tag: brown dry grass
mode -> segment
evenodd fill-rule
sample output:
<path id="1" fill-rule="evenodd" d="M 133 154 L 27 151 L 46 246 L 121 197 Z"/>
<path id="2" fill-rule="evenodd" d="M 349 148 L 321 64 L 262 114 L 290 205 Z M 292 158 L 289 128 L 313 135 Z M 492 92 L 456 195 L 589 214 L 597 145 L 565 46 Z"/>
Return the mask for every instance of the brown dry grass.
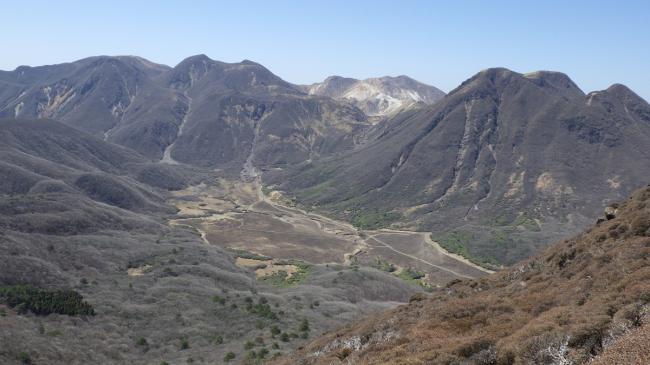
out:
<path id="1" fill-rule="evenodd" d="M 455 281 L 428 297 L 417 297 L 408 305 L 368 319 L 318 339 L 281 363 L 330 364 L 345 363 L 366 364 L 518 364 L 585 363 L 601 353 L 605 347 L 643 324 L 642 313 L 650 302 L 650 186 L 635 193 L 632 198 L 620 205 L 617 218 L 602 223 L 575 237 L 558 243 L 539 256 L 480 280 Z"/>

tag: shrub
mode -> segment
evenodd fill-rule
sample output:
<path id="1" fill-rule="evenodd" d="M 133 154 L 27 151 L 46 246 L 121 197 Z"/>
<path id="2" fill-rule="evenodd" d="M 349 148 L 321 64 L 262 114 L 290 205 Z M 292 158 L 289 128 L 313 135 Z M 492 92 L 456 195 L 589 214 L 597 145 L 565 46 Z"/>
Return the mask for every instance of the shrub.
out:
<path id="1" fill-rule="evenodd" d="M 20 352 L 18 355 L 18 360 L 23 364 L 30 364 L 32 363 L 31 358 L 29 354 L 25 352 Z"/>
<path id="2" fill-rule="evenodd" d="M 393 264 L 383 260 L 379 257 L 375 257 L 375 262 L 373 266 L 379 270 L 392 273 L 396 271 L 396 267 Z"/>
<path id="3" fill-rule="evenodd" d="M 289 342 L 290 340 L 289 335 L 286 333 L 282 333 L 280 337 L 280 340 L 284 342 Z"/>
<path id="4" fill-rule="evenodd" d="M 243 250 L 233 249 L 232 250 L 233 254 L 235 258 L 240 258 L 256 260 L 262 261 L 266 261 L 271 260 L 271 257 L 260 255 Z"/>
<path id="5" fill-rule="evenodd" d="M 214 295 L 212 298 L 212 301 L 221 305 L 225 305 L 226 299 L 218 295 Z"/>
<path id="6" fill-rule="evenodd" d="M 343 349 L 336 354 L 337 358 L 342 361 L 350 355 L 352 351 L 351 349 L 346 347 L 346 348 Z"/>
<path id="7" fill-rule="evenodd" d="M 236 354 L 232 352 L 227 352 L 223 359 L 226 362 L 228 362 L 236 358 Z"/>
<path id="8" fill-rule="evenodd" d="M 180 341 L 180 349 L 183 350 L 188 349 L 190 348 L 189 341 L 188 342 L 187 338 L 181 338 Z"/>
<path id="9" fill-rule="evenodd" d="M 272 336 L 273 336 L 277 335 L 281 333 L 281 331 L 277 325 L 272 325 L 270 329 L 270 332 Z"/>
<path id="10" fill-rule="evenodd" d="M 308 320 L 305 317 L 300 323 L 299 327 L 299 331 L 303 332 L 307 332 L 310 329 Z"/>
<path id="11" fill-rule="evenodd" d="M 270 306 L 261 302 L 254 305 L 250 302 L 248 300 L 246 308 L 249 313 L 255 314 L 261 317 L 273 320 L 277 320 L 278 318 L 276 314 L 272 311 Z"/>
<path id="12" fill-rule="evenodd" d="M 139 337 L 136 341 L 136 345 L 141 346 L 147 346 L 148 344 L 147 339 L 143 337 Z"/>
<path id="13" fill-rule="evenodd" d="M 261 359 L 265 358 L 269 353 L 269 350 L 265 348 L 263 348 L 258 351 L 258 357 Z"/>
<path id="14" fill-rule="evenodd" d="M 224 340 L 223 341 L 223 336 L 219 335 L 216 335 L 214 339 L 214 343 L 218 345 L 223 344 Z"/>
<path id="15" fill-rule="evenodd" d="M 254 343 L 251 341 L 247 341 L 244 345 L 244 349 L 247 350 L 249 350 L 255 347 L 255 343 Z"/>
<path id="16" fill-rule="evenodd" d="M 53 313 L 69 315 L 94 315 L 94 310 L 91 305 L 84 301 L 82 296 L 74 290 L 56 290 L 52 291 L 44 290 L 29 286 L 19 285 L 13 286 L 4 286 L 0 287 L 0 302 L 4 302 L 10 307 L 14 308 L 20 313 L 24 313 L 29 310 L 37 315 L 47 315 Z"/>

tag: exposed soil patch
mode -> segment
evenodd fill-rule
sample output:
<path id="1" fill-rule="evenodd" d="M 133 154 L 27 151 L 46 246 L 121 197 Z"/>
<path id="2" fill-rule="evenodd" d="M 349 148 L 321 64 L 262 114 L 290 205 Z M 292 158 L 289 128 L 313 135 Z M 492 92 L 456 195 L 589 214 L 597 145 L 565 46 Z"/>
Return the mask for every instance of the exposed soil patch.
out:
<path id="1" fill-rule="evenodd" d="M 282 271 L 286 273 L 287 278 L 291 278 L 293 274 L 298 271 L 298 267 L 294 265 L 290 264 L 285 264 L 279 263 L 274 260 L 260 260 L 237 257 L 236 261 L 236 265 L 254 270 L 257 278 L 261 278 L 276 274 Z"/>

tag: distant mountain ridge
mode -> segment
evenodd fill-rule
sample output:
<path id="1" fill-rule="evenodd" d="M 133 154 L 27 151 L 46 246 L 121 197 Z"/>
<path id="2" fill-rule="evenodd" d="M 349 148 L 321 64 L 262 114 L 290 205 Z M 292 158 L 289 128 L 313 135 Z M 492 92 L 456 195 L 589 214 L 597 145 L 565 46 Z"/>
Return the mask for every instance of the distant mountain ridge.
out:
<path id="1" fill-rule="evenodd" d="M 131 148 L 152 159 L 164 159 L 170 163 L 183 162 L 206 167 L 216 167 L 237 172 L 248 158 L 257 165 L 272 166 L 298 162 L 352 148 L 356 132 L 369 125 L 363 112 L 353 106 L 324 97 L 307 95 L 294 86 L 281 79 L 259 64 L 246 60 L 239 63 L 226 63 L 212 60 L 203 54 L 186 59 L 173 68 L 155 64 L 138 57 L 124 56 L 113 57 L 99 56 L 59 65 L 32 67 L 22 66 L 13 71 L 0 71 L 0 116 L 14 118 L 52 118 L 109 141 Z"/>
<path id="2" fill-rule="evenodd" d="M 392 115 L 403 109 L 418 103 L 429 105 L 434 103 L 444 97 L 445 93 L 435 87 L 424 84 L 406 76 L 402 75 L 395 77 L 388 76 L 361 80 L 336 76 L 327 77 L 323 82 L 300 87 L 309 94 L 328 96 L 337 99 L 350 101 L 370 116 L 387 116 Z"/>

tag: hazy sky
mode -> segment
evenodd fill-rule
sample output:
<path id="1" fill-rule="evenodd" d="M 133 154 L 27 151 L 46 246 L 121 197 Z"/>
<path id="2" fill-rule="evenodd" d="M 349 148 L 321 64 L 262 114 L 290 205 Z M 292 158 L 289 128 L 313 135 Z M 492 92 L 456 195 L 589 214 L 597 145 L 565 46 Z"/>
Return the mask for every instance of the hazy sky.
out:
<path id="1" fill-rule="evenodd" d="M 231 62 L 247 59 L 259 62 L 284 79 L 296 83 L 313 83 L 333 74 L 358 78 L 405 74 L 448 91 L 481 69 L 500 66 L 523 72 L 544 69 L 566 72 L 584 91 L 603 89 L 616 82 L 625 84 L 650 101 L 650 1 L 486 1 L 337 1 L 162 1 L 131 0 L 127 1 L 12 1 L 0 0 L 2 54 L 0 58 L 0 70 L 12 70 L 19 65 L 38 65 L 65 62 L 93 55 L 139 55 L 156 62 L 173 65 L 190 55 L 204 53 L 214 59 Z"/>

